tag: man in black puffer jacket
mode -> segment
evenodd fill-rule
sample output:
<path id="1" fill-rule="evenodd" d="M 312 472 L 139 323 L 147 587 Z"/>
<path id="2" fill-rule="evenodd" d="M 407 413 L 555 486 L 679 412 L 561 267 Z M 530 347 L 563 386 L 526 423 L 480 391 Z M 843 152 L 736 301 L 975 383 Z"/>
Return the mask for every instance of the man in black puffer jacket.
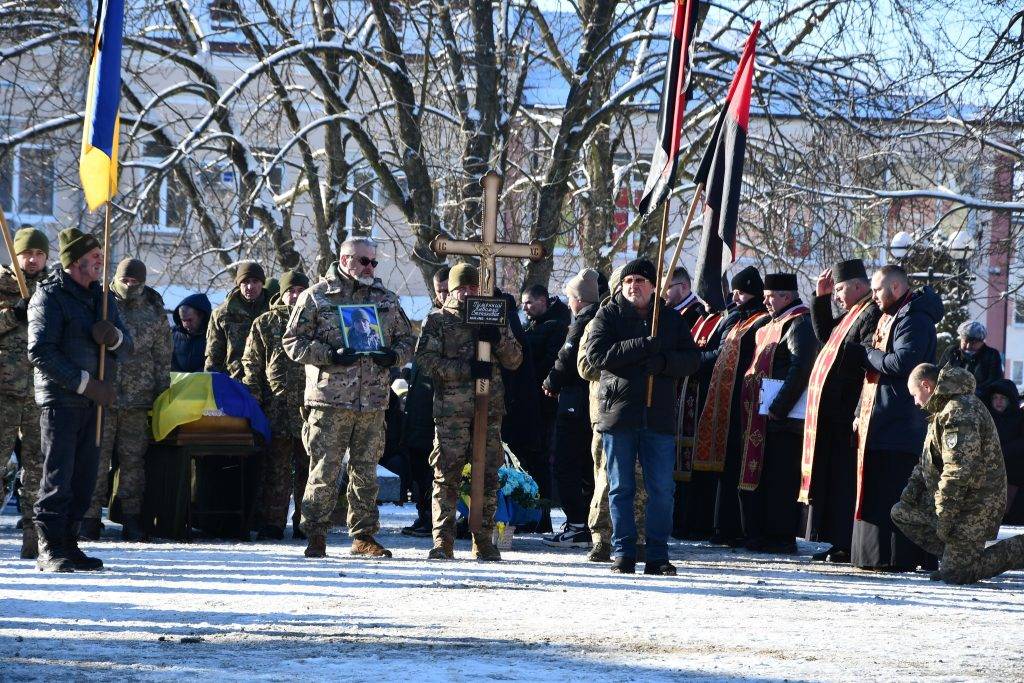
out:
<path id="1" fill-rule="evenodd" d="M 634 573 L 636 558 L 636 531 L 633 510 L 636 458 L 640 458 L 648 499 L 646 514 L 646 574 L 675 575 L 675 567 L 669 562 L 667 542 L 672 527 L 675 419 L 679 380 L 695 372 L 699 364 L 699 353 L 682 319 L 654 295 L 656 272 L 655 265 L 645 259 L 636 259 L 623 268 L 621 290 L 595 315 L 586 352 L 588 362 L 601 372 L 600 389 L 601 417 L 596 428 L 602 433 L 609 480 L 609 502 L 612 521 L 613 573 Z M 652 318 L 655 305 L 660 306 L 658 335 L 652 336 Z M 653 400 L 647 405 L 648 377 L 653 377 Z"/>
<path id="2" fill-rule="evenodd" d="M 987 333 L 986 327 L 978 321 L 969 321 L 961 324 L 958 328 L 958 343 L 950 345 L 943 354 L 938 364 L 939 369 L 947 367 L 961 367 L 967 369 L 974 376 L 977 386 L 977 394 L 980 398 L 989 385 L 1004 377 L 1003 361 L 999 351 L 984 344 Z"/>
<path id="3" fill-rule="evenodd" d="M 577 361 L 580 339 L 586 326 L 595 317 L 600 299 L 600 277 L 598 271 L 587 267 L 566 284 L 565 291 L 574 316 L 564 343 L 552 368 L 542 386 L 545 395 L 557 398 L 557 412 L 554 434 L 554 465 L 559 496 L 566 519 L 563 529 L 554 535 L 543 539 L 544 544 L 554 547 L 590 547 L 590 532 L 587 527 L 589 504 L 594 492 L 593 461 L 590 450 L 592 435 L 588 407 L 589 383 L 579 376 Z"/>
<path id="4" fill-rule="evenodd" d="M 35 369 L 35 400 L 41 407 L 40 424 L 43 465 L 41 488 L 35 507 L 35 521 L 39 538 L 38 569 L 62 572 L 102 569 L 102 561 L 85 556 L 77 545 L 79 527 L 91 500 L 98 469 L 99 449 L 96 443 L 96 405 L 111 407 L 115 401 L 116 357 L 133 352 L 133 341 L 118 312 L 113 294 L 108 294 L 108 317 L 102 320 L 102 289 L 98 281 L 102 273 L 102 254 L 99 242 L 92 236 L 70 227 L 59 234 L 61 269 L 38 286 L 28 308 L 28 356 Z M 97 380 L 101 345 L 108 349 L 104 381 Z"/>

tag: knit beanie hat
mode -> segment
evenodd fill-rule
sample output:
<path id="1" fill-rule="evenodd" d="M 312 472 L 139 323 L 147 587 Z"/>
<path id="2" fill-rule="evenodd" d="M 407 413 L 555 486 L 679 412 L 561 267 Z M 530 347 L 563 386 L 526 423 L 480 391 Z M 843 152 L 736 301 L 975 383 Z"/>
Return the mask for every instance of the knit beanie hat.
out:
<path id="1" fill-rule="evenodd" d="M 76 228 L 68 228 L 59 232 L 59 244 L 60 260 L 63 267 L 67 268 L 94 249 L 101 248 L 99 241 L 91 234 L 84 233 Z"/>
<path id="2" fill-rule="evenodd" d="M 294 270 L 284 272 L 279 281 L 280 291 L 286 292 L 293 287 L 300 286 L 304 288 L 308 288 L 310 284 L 309 278 L 302 272 Z"/>
<path id="3" fill-rule="evenodd" d="M 14 244 L 14 253 L 19 254 L 31 249 L 37 249 L 49 255 L 50 243 L 48 237 L 43 231 L 35 228 L 22 228 L 15 233 L 13 242 Z"/>
<path id="4" fill-rule="evenodd" d="M 251 261 L 241 262 L 237 267 L 236 274 L 234 280 L 234 285 L 239 285 L 248 278 L 255 278 L 266 284 L 266 278 L 264 270 L 258 263 Z"/>
<path id="5" fill-rule="evenodd" d="M 639 275 L 645 278 L 653 284 L 656 284 L 657 272 L 655 265 L 650 260 L 638 258 L 626 264 L 622 272 L 622 280 L 631 275 Z"/>
<path id="6" fill-rule="evenodd" d="M 590 268 L 585 268 L 565 285 L 565 291 L 567 295 L 573 296 L 588 304 L 600 302 L 600 297 L 599 274 L 597 270 Z"/>
<path id="7" fill-rule="evenodd" d="M 471 265 L 466 263 L 459 263 L 453 267 L 449 273 L 448 281 L 449 291 L 453 291 L 462 286 L 479 286 L 479 276 L 478 269 Z"/>
<path id="8" fill-rule="evenodd" d="M 127 258 L 118 263 L 115 273 L 115 280 L 119 280 L 123 277 L 130 277 L 136 279 L 141 283 L 145 283 L 147 275 L 147 269 L 144 263 L 138 259 Z"/>

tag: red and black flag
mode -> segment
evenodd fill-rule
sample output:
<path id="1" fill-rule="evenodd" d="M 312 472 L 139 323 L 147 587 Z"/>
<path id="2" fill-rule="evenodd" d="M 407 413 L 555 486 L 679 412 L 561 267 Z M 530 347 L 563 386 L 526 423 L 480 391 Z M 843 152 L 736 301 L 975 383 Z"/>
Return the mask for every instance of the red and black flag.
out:
<path id="1" fill-rule="evenodd" d="M 735 261 L 736 251 L 737 220 L 742 181 L 752 85 L 755 66 L 755 48 L 760 26 L 757 22 L 746 42 L 738 67 L 731 84 L 723 110 L 716 123 L 713 134 L 694 179 L 705 186 L 705 208 L 702 237 L 696 272 L 697 294 L 714 311 L 724 310 L 726 305 L 722 284 L 723 245 L 729 246 L 730 262 Z"/>
<path id="2" fill-rule="evenodd" d="M 658 142 L 653 154 L 649 173 L 639 207 L 641 215 L 647 215 L 659 207 L 675 184 L 677 159 L 685 106 L 691 90 L 691 76 L 699 0 L 676 0 L 674 5 L 668 58 L 662 92 Z"/>

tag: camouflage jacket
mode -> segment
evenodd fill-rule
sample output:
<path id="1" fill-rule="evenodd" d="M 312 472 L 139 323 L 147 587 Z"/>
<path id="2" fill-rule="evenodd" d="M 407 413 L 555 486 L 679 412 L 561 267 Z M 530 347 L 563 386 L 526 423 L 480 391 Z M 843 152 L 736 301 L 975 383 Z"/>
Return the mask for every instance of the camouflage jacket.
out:
<path id="1" fill-rule="evenodd" d="M 336 365 L 331 362 L 332 352 L 344 346 L 339 305 L 376 304 L 385 345 L 397 354 L 396 366 L 400 367 L 410 361 L 415 341 L 410 323 L 401 307 L 398 296 L 385 288 L 379 280 L 368 286 L 340 272 L 335 264 L 330 267 L 327 275 L 301 294 L 293 307 L 283 338 L 284 350 L 292 360 L 305 365 L 304 405 L 308 407 L 333 407 L 359 411 L 385 410 L 389 404 L 390 369 L 380 367 L 368 356 L 362 356 L 351 366 Z"/>
<path id="2" fill-rule="evenodd" d="M 128 328 L 134 342 L 134 349 L 130 355 L 120 357 L 117 379 L 118 408 L 151 408 L 156 398 L 169 386 L 172 349 L 172 338 L 171 331 L 161 296 L 150 287 L 145 287 L 138 295 L 123 299 L 115 287 L 111 287 L 124 325 Z"/>
<path id="3" fill-rule="evenodd" d="M 997 431 L 989 412 L 981 400 L 975 396 L 975 380 L 968 370 L 953 367 L 945 369 L 940 373 L 935 391 L 925 408 L 930 415 L 927 437 L 921 458 L 908 484 L 911 494 L 924 494 L 933 499 L 940 540 L 947 541 L 952 538 L 978 540 L 995 538 L 1005 511 L 1007 490 L 1006 472 Z"/>
<path id="4" fill-rule="evenodd" d="M 416 363 L 434 379 L 433 416 L 435 420 L 451 417 L 472 417 L 474 410 L 475 381 L 471 378 L 470 361 L 475 360 L 477 339 L 476 327 L 463 323 L 463 305 L 451 294 L 442 309 L 432 311 L 425 320 L 416 348 Z M 524 351 L 509 327 L 505 326 L 501 330 L 501 341 L 491 349 L 496 363 L 492 370 L 491 389 L 488 407 L 490 416 L 504 415 L 504 387 L 499 366 L 512 370 L 518 369 L 522 361 Z"/>
<path id="5" fill-rule="evenodd" d="M 32 369 L 27 353 L 28 331 L 27 322 L 18 321 L 12 308 L 21 298 L 16 275 L 11 265 L 0 265 L 0 395 L 21 398 L 30 398 L 33 392 Z M 30 297 L 35 290 L 36 284 L 42 277 L 31 278 L 25 277 Z M 45 276 L 45 270 L 39 274 Z"/>
<path id="6" fill-rule="evenodd" d="M 262 407 L 270 422 L 272 434 L 296 438 L 301 436 L 301 411 L 305 378 L 304 366 L 290 359 L 284 351 L 282 338 L 292 309 L 286 304 L 278 302 L 267 312 L 261 315 L 254 321 L 242 358 L 244 373 L 243 382 Z"/>
<path id="7" fill-rule="evenodd" d="M 588 394 L 589 416 L 592 425 L 596 425 L 599 420 L 601 408 L 600 401 L 600 371 L 592 366 L 587 358 L 587 354 L 577 352 L 577 369 L 582 379 L 588 382 L 589 389 Z M 586 344 L 589 343 L 590 333 L 593 328 L 591 323 L 587 323 L 578 345 L 578 349 L 584 349 Z"/>
<path id="8" fill-rule="evenodd" d="M 270 310 L 266 291 L 257 301 L 250 303 L 243 298 L 239 290 L 235 287 L 226 300 L 212 312 L 207 330 L 206 360 L 204 369 L 208 372 L 222 372 L 239 381 L 243 379 L 242 357 L 247 339 L 254 320 L 260 315 Z"/>

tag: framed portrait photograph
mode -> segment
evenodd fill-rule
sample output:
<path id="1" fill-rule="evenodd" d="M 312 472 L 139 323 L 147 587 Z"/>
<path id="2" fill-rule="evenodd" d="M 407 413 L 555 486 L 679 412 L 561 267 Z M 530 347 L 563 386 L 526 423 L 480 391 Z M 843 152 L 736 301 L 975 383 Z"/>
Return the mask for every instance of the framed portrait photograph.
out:
<path id="1" fill-rule="evenodd" d="M 385 348 L 386 344 L 385 336 L 381 327 L 379 315 L 376 305 L 370 304 L 360 304 L 356 305 L 344 305 L 338 306 L 339 315 L 345 347 L 361 353 L 372 353 Z"/>

